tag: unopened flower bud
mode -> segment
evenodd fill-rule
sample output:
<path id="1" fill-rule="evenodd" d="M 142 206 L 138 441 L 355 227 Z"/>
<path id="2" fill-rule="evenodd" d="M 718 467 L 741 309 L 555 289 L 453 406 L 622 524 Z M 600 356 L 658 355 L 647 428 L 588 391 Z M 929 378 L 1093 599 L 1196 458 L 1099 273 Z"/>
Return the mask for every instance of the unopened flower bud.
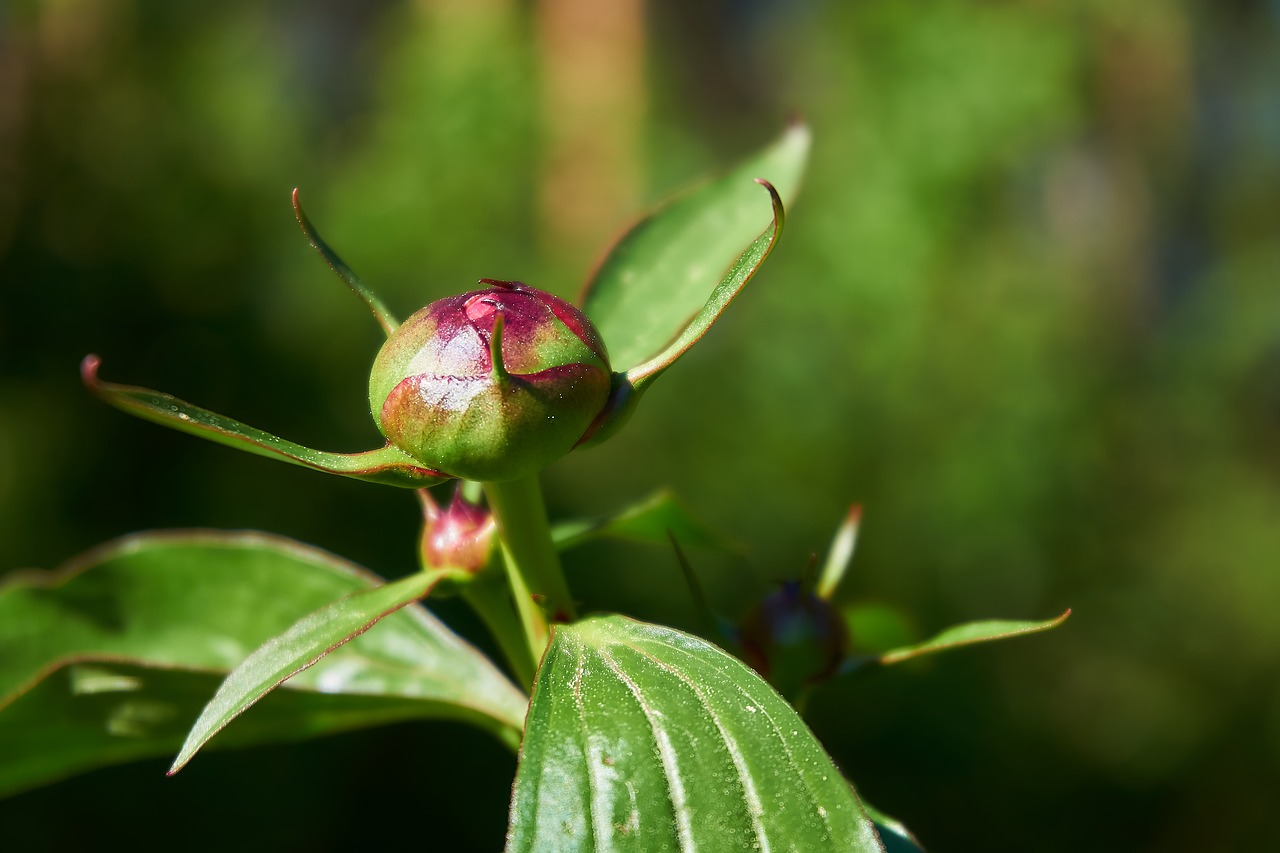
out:
<path id="1" fill-rule="evenodd" d="M 455 494 L 443 510 L 438 507 L 426 491 L 421 491 L 426 519 L 422 544 L 424 566 L 435 568 L 450 567 L 478 571 L 487 565 L 493 545 L 496 523 L 491 513 L 484 508 L 467 500 L 460 494 Z"/>
<path id="2" fill-rule="evenodd" d="M 512 480 L 534 473 L 571 450 L 582 439 L 609 399 L 612 377 L 606 350 L 598 332 L 580 311 L 559 298 L 517 282 L 481 280 L 490 287 L 437 301 L 408 318 L 390 337 L 375 360 L 370 381 L 370 404 L 374 419 L 389 442 L 428 467 L 456 477 L 479 481 Z"/>
<path id="3" fill-rule="evenodd" d="M 784 696 L 794 696 L 803 686 L 824 680 L 835 674 L 847 651 L 848 641 L 847 629 L 841 616 L 829 602 L 804 588 L 799 582 L 786 583 L 745 617 L 740 626 L 739 638 L 746 661 L 775 685 Z"/>

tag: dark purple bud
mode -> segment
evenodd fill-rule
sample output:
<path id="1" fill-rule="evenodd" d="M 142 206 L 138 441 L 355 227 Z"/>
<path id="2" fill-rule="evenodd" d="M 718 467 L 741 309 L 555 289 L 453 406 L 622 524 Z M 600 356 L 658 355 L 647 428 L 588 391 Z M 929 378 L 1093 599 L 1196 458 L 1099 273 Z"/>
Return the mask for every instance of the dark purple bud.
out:
<path id="1" fill-rule="evenodd" d="M 775 685 L 784 696 L 793 697 L 802 686 L 825 680 L 834 675 L 847 652 L 848 642 L 847 628 L 838 611 L 826 600 L 817 596 L 798 582 L 790 581 L 768 597 L 742 620 L 739 630 L 739 638 L 746 661 Z"/>
<path id="2" fill-rule="evenodd" d="M 517 282 L 484 281 L 490 287 L 434 302 L 405 321 L 385 343 L 374 364 L 369 385 L 372 417 L 391 444 L 431 468 L 461 478 L 478 481 L 512 480 L 534 473 L 571 450 L 581 440 L 609 399 L 612 377 L 606 350 L 598 332 L 580 311 L 559 298 Z"/>

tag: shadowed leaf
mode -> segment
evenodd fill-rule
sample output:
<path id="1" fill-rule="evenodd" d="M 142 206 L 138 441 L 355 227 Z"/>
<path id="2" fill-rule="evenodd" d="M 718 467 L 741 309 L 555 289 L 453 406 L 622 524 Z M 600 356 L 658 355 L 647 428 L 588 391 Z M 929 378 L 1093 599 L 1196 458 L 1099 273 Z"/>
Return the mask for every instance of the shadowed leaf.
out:
<path id="1" fill-rule="evenodd" d="M 221 682 L 224 674 L 164 669 L 118 663 L 73 664 L 56 670 L 0 713 L 0 798 L 100 767 L 177 753 L 194 719 Z M 413 719 L 459 717 L 460 708 L 449 709 L 436 700 L 406 696 L 347 693 L 323 693 L 291 683 L 274 692 L 206 747 L 220 749 L 296 741 L 353 729 Z M 307 673 L 326 669 L 325 660 Z"/>
<path id="2" fill-rule="evenodd" d="M 261 645 L 318 608 L 350 594 L 374 588 L 382 581 L 371 573 L 324 552 L 281 537 L 249 532 L 184 531 L 133 535 L 100 547 L 54 572 L 19 572 L 0 585 L 0 744 L 21 740 L 32 748 L 1 749 L 0 792 L 13 792 L 82 770 L 139 757 L 172 753 L 221 678 Z M 359 636 L 284 685 L 293 690 L 362 697 L 360 701 L 289 705 L 309 709 L 292 730 L 283 724 L 284 716 L 251 724 L 258 710 L 231 730 L 247 726 L 249 740 L 293 739 L 408 716 L 465 719 L 511 742 L 522 728 L 526 698 L 482 655 L 416 604 L 388 616 L 376 631 Z M 35 744 L 56 742 L 59 730 L 75 734 L 61 748 L 37 749 Z M 121 721 L 133 720 L 126 745 L 118 736 Z M 124 672 L 120 679 L 85 677 L 95 671 Z M 164 718 L 153 726 L 137 714 Z M 194 695 L 195 685 L 204 685 L 208 691 Z"/>
<path id="3" fill-rule="evenodd" d="M 731 551 L 734 547 L 719 533 L 697 518 L 671 492 L 661 491 L 610 516 L 597 519 L 577 519 L 558 523 L 552 528 L 557 549 L 566 550 L 597 538 L 616 537 L 667 546 L 670 534 L 682 544 Z"/>

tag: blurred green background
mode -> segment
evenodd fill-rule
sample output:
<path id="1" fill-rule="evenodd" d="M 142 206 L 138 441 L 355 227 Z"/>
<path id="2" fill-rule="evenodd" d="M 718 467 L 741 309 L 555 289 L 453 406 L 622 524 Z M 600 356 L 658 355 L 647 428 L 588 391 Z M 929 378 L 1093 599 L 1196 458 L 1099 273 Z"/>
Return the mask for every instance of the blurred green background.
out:
<path id="1" fill-rule="evenodd" d="M 918 636 L 975 617 L 1042 618 L 1075 608 L 1061 630 L 834 684 L 812 702 L 811 724 L 870 801 L 905 821 L 931 850 L 1260 850 L 1280 847 L 1280 365 L 1280 4 L 1273 2 L 854 2 L 499 0 L 150 3 L 126 0 L 12 0 L 0 6 L 0 568 L 51 567 L 97 542 L 140 528 L 201 526 L 272 529 L 337 552 L 393 577 L 413 568 L 417 508 L 409 494 L 292 469 L 130 419 L 92 400 L 78 384 L 78 359 L 99 352 L 105 379 L 157 387 L 311 446 L 351 451 L 375 446 L 364 386 L 381 331 L 297 233 L 287 195 L 297 185 L 320 232 L 401 315 L 484 277 L 515 278 L 572 296 L 613 234 L 670 192 L 755 150 L 799 113 L 815 132 L 808 179 L 779 250 L 722 324 L 662 381 L 617 440 L 560 462 L 544 477 L 556 515 L 603 513 L 666 484 L 743 547 L 745 556 L 691 555 L 718 609 L 735 616 L 823 551 L 851 501 L 866 507 L 860 549 L 841 600 L 885 607 Z M 148 846 L 338 849 L 395 820 L 443 849 L 498 849 L 515 759 L 483 736 L 457 726 L 413 724 L 255 752 L 208 754 L 170 781 L 160 761 L 105 770 L 0 803 L 0 824 L 12 849 L 58 849 L 113 837 Z M 663 549 L 608 544 L 579 552 L 568 567 L 583 604 L 692 628 L 697 623 L 674 559 Z M 447 605 L 440 612 L 470 633 L 467 615 Z"/>

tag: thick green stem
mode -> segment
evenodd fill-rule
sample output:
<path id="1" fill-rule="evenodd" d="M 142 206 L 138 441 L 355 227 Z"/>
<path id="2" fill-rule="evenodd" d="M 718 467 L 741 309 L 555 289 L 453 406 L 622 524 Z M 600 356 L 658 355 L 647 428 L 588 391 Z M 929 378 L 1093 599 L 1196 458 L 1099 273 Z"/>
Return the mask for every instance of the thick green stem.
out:
<path id="1" fill-rule="evenodd" d="M 537 475 L 505 482 L 488 482 L 483 485 L 490 509 L 496 519 L 509 572 L 542 606 L 542 610 L 554 621 L 567 621 L 575 618 L 575 608 L 554 546 Z M 533 644 L 534 637 L 530 635 L 531 649 L 536 660 L 541 657 L 542 647 Z M 513 584 L 513 591 L 517 599 L 517 608 L 521 608 L 522 600 L 519 585 Z"/>

